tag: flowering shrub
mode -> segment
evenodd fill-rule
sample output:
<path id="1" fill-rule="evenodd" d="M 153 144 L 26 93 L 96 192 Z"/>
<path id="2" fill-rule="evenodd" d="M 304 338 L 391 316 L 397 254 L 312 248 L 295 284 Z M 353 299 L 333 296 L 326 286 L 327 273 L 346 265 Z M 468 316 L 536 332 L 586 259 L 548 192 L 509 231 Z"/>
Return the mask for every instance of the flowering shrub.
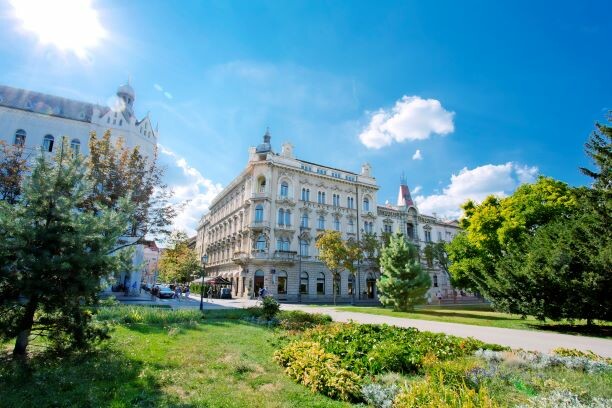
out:
<path id="1" fill-rule="evenodd" d="M 318 392 L 330 397 L 346 401 L 356 400 L 360 395 L 360 376 L 341 367 L 339 358 L 333 354 L 326 352 L 317 342 L 296 341 L 275 352 L 274 358 L 281 366 L 285 367 L 285 373 L 292 378 L 303 384 L 314 392 Z"/>
<path id="2" fill-rule="evenodd" d="M 471 338 L 466 339 L 438 333 L 421 332 L 413 328 L 402 328 L 385 325 L 373 325 L 350 323 L 336 323 L 323 327 L 316 327 L 307 331 L 303 334 L 305 339 L 317 342 L 328 352 L 337 355 L 340 359 L 344 367 L 356 373 L 373 375 L 384 372 L 393 371 L 405 373 L 421 371 L 423 359 L 426 355 L 430 354 L 441 360 L 453 359 L 458 357 L 470 355 L 480 348 L 491 348 L 499 350 L 504 348 L 499 346 L 489 345 Z"/>
<path id="3" fill-rule="evenodd" d="M 464 384 L 457 386 L 448 386 L 442 374 L 435 378 L 432 377 L 425 380 L 415 382 L 408 385 L 397 396 L 394 401 L 394 408 L 453 408 L 457 407 L 468 408 L 495 408 L 499 406 L 489 397 L 487 388 L 482 387 L 477 391 L 470 388 Z"/>
<path id="4" fill-rule="evenodd" d="M 399 391 L 399 387 L 395 384 L 387 385 L 376 383 L 371 383 L 363 386 L 361 390 L 362 395 L 366 402 L 370 405 L 377 408 L 392 408 L 394 400 Z"/>

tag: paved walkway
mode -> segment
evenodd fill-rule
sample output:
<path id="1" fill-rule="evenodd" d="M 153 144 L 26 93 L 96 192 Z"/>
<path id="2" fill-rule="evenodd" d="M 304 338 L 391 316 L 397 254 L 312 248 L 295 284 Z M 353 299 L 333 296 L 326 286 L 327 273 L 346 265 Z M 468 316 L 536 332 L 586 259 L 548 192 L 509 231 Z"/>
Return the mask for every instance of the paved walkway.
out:
<path id="1" fill-rule="evenodd" d="M 444 333 L 462 337 L 472 337 L 487 342 L 508 346 L 512 348 L 546 352 L 559 347 L 579 349 L 585 351 L 590 350 L 599 355 L 612 358 L 612 340 L 592 337 L 569 335 L 556 333 L 491 327 L 410 319 L 353 312 L 340 311 L 331 307 L 322 307 L 300 304 L 281 304 L 281 310 L 300 310 L 311 313 L 322 313 L 330 315 L 334 321 L 344 322 L 353 321 L 360 323 L 375 324 L 387 324 L 402 327 L 414 327 L 420 330 Z M 205 309 L 240 308 L 251 306 L 256 304 L 255 300 L 237 299 L 214 299 L 213 304 L 205 303 Z M 188 307 L 194 304 L 199 305 L 199 297 L 192 295 L 192 302 L 182 302 L 180 306 Z"/>

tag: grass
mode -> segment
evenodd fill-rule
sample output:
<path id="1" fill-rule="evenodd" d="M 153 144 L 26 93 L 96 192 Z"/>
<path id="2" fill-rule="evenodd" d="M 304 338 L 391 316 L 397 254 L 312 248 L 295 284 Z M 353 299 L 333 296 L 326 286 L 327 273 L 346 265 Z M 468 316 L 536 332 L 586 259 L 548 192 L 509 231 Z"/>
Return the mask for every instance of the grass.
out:
<path id="1" fill-rule="evenodd" d="M 12 361 L 5 355 L 0 363 L 0 407 L 141 407 L 343 407 L 348 405 L 311 392 L 304 387 L 291 381 L 271 359 L 278 338 L 273 331 L 241 321 L 243 311 L 225 311 L 207 312 L 204 321 L 198 311 L 188 310 L 171 311 L 131 306 L 101 309 L 99 318 L 116 324 L 111 341 L 94 352 L 61 359 L 52 359 L 42 354 L 34 355 L 25 368 Z M 5 352 L 10 345 L 4 345 Z"/>
<path id="2" fill-rule="evenodd" d="M 337 310 L 395 317 L 464 324 L 505 328 L 531 330 L 546 330 L 569 334 L 574 334 L 604 337 L 612 337 L 612 322 L 602 322 L 593 328 L 589 328 L 585 322 L 577 321 L 572 324 L 565 322 L 541 322 L 531 316 L 523 319 L 519 316 L 494 311 L 487 305 L 458 305 L 456 306 L 422 306 L 411 312 L 396 312 L 388 308 L 368 306 L 336 306 Z"/>

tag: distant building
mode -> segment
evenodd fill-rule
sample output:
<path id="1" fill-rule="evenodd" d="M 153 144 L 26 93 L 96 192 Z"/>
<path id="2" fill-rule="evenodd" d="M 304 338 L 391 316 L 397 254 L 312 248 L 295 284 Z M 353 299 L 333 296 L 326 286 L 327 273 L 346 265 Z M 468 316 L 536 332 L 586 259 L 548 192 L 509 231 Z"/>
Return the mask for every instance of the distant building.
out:
<path id="1" fill-rule="evenodd" d="M 110 129 L 113 140 L 122 137 L 129 148 L 139 146 L 143 156 L 152 157 L 157 144 L 158 130 L 154 129 L 148 114 L 140 120 L 136 118 L 134 111 L 135 92 L 129 83 L 118 87 L 112 107 L 106 106 L 0 85 L 0 139 L 8 144 L 21 145 L 32 154 L 41 150 L 48 153 L 54 153 L 63 136 L 68 138 L 73 149 L 87 156 L 89 136 L 91 132 L 95 132 L 101 138 L 106 131 Z M 136 245 L 133 260 L 133 271 L 121 274 L 118 281 L 128 287 L 130 292 L 134 294 L 138 293 L 141 280 L 142 268 L 146 252 L 142 245 Z M 124 241 L 133 241 L 133 237 L 124 237 Z"/>
<path id="2" fill-rule="evenodd" d="M 22 145 L 33 151 L 41 149 L 46 152 L 54 152 L 62 137 L 66 136 L 73 148 L 87 156 L 89 135 L 95 131 L 100 138 L 109 128 L 114 139 L 122 137 L 129 147 L 140 146 L 143 155 L 151 156 L 157 143 L 158 131 L 154 129 L 148 115 L 139 120 L 135 117 L 134 110 L 135 93 L 130 84 L 119 86 L 116 92 L 117 97 L 111 107 L 73 100 L 57 96 L 0 85 L 0 139 L 10 144 Z"/>
<path id="3" fill-rule="evenodd" d="M 198 228 L 196 250 L 199 256 L 208 254 L 207 275 L 224 277 L 232 282 L 233 296 L 244 297 L 256 295 L 261 287 L 266 287 L 269 293 L 281 300 L 328 301 L 333 297 L 332 275 L 318 258 L 314 242 L 318 233 L 325 230 L 336 230 L 341 232 L 344 239 L 359 239 L 365 233 L 401 233 L 422 250 L 427 244 L 442 241 L 449 241 L 459 230 L 458 223 L 420 214 L 412 199 L 405 178 L 401 180 L 397 205 L 376 205 L 379 187 L 369 164 L 364 164 L 358 173 L 300 160 L 294 156 L 292 144 L 284 143 L 280 154 L 272 150 L 270 133 L 266 132 L 263 143 L 250 149 L 247 166 L 212 202 L 208 213 L 202 218 Z M 336 287 L 337 298 L 349 300 L 354 290 L 361 300 L 377 298 L 376 283 L 381 273 L 367 263 L 362 265 L 355 281 L 347 271 L 342 272 Z M 428 294 L 433 299 L 453 296 L 448 276 L 433 265 L 424 265 L 432 277 L 432 286 Z"/>

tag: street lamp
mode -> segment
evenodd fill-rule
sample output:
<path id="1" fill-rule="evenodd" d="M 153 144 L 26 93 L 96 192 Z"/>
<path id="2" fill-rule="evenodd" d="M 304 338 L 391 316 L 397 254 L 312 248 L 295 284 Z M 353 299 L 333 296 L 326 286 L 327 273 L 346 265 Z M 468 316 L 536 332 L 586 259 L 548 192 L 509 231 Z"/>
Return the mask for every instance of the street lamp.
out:
<path id="1" fill-rule="evenodd" d="M 200 305 L 199 307 L 200 311 L 204 311 L 203 310 L 204 287 L 205 267 L 208 260 L 208 256 L 209 255 L 205 254 L 201 257 L 202 268 L 201 285 L 201 294 Z"/>

